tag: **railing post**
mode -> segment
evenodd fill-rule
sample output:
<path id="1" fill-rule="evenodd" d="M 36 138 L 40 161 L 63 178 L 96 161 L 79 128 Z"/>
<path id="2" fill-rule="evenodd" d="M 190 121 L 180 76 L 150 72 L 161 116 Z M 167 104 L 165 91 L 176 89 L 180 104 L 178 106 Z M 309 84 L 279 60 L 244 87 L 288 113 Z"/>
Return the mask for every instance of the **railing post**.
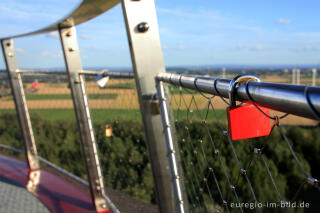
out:
<path id="1" fill-rule="evenodd" d="M 128 38 L 134 74 L 139 98 L 140 108 L 142 114 L 142 118 L 146 135 L 147 143 L 153 174 L 157 195 L 160 212 L 164 213 L 177 212 L 177 205 L 175 201 L 173 181 L 170 172 L 170 168 L 167 153 L 164 133 L 162 128 L 161 117 L 159 113 L 153 110 L 155 105 L 159 107 L 155 100 L 152 99 L 156 93 L 155 77 L 158 72 L 165 72 L 165 68 L 162 53 L 159 36 L 158 26 L 154 1 L 152 0 L 121 0 Z"/>
<path id="2" fill-rule="evenodd" d="M 75 26 L 70 26 L 72 27 L 60 28 L 59 31 L 68 77 L 75 110 L 82 148 L 85 160 L 92 199 L 97 212 L 104 212 L 109 208 L 105 199 L 104 198 L 105 194 L 102 174 L 98 156 L 94 133 L 88 103 L 85 87 L 85 81 L 84 76 L 78 73 L 82 70 L 82 65 L 78 45 Z"/>
<path id="3" fill-rule="evenodd" d="M 316 86 L 316 78 L 317 70 L 318 69 L 314 68 L 312 70 L 312 86 Z"/>
<path id="4" fill-rule="evenodd" d="M 8 74 L 9 80 L 11 87 L 13 97 L 21 131 L 24 142 L 25 152 L 27 162 L 31 171 L 39 170 L 39 161 L 36 147 L 33 132 L 29 114 L 26 102 L 21 76 L 18 72 L 18 65 L 17 58 L 15 52 L 14 43 L 12 39 L 1 40 L 2 48 Z"/>
<path id="5" fill-rule="evenodd" d="M 292 69 L 292 84 L 296 84 L 296 69 Z"/>
<path id="6" fill-rule="evenodd" d="M 177 212 L 182 213 L 186 212 L 185 206 L 186 198 L 183 197 L 183 191 L 182 175 L 180 170 L 179 172 L 178 158 L 179 160 L 178 153 L 178 147 L 176 143 L 175 145 L 174 123 L 170 117 L 170 112 L 168 104 L 168 100 L 166 99 L 166 95 L 165 88 L 163 82 L 156 80 L 157 95 L 159 102 L 162 121 L 163 129 L 165 136 L 168 155 L 170 168 L 174 187 L 174 194 L 177 207 Z"/>

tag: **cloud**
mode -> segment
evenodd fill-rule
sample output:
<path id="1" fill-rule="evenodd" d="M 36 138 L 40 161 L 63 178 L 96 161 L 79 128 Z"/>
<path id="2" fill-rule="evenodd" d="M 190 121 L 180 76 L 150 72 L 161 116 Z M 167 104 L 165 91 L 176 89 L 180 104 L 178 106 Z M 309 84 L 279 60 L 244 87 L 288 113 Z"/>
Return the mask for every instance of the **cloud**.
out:
<path id="1" fill-rule="evenodd" d="M 185 45 L 181 44 L 177 45 L 179 46 L 167 47 L 169 46 L 165 45 L 162 46 L 163 50 L 178 50 L 183 51 L 187 49 L 188 49 Z"/>
<path id="2" fill-rule="evenodd" d="M 185 46 L 181 44 L 178 46 L 179 51 L 180 50 L 185 50 Z"/>
<path id="3" fill-rule="evenodd" d="M 106 52 L 108 49 L 104 47 L 92 46 L 88 47 L 86 47 L 84 48 L 88 51 L 92 51 L 95 52 L 93 51 L 102 52 Z"/>
<path id="4" fill-rule="evenodd" d="M 302 47 L 299 47 L 290 49 L 291 51 L 298 52 L 313 52 L 320 51 L 320 46 L 316 46 L 306 45 Z"/>
<path id="5" fill-rule="evenodd" d="M 24 49 L 20 48 L 15 48 L 15 51 L 18 53 L 26 53 L 26 51 Z"/>
<path id="6" fill-rule="evenodd" d="M 57 31 L 52 31 L 54 32 L 51 32 L 47 34 L 46 33 L 46 37 L 51 38 L 58 38 L 59 36 Z"/>
<path id="7" fill-rule="evenodd" d="M 206 9 L 198 9 L 195 11 L 191 11 L 178 9 L 164 8 L 157 7 L 157 12 L 159 13 L 166 14 L 174 16 L 181 17 L 185 19 L 206 19 L 210 21 L 210 22 L 215 20 L 216 21 L 220 20 L 218 21 L 226 20 L 226 17 L 224 16 L 218 11 Z"/>
<path id="8" fill-rule="evenodd" d="M 23 11 L 22 11 L 15 9 L 10 8 L 2 5 L 0 5 L 0 14 L 5 15 L 9 14 L 11 16 L 17 19 L 23 19 L 29 16 L 29 14 Z"/>
<path id="9" fill-rule="evenodd" d="M 86 40 L 91 40 L 91 39 L 88 35 L 84 34 L 82 34 L 78 37 L 81 39 Z"/>
<path id="10" fill-rule="evenodd" d="M 40 55 L 44 57 L 55 57 L 59 58 L 62 57 L 62 53 L 61 52 L 53 51 L 49 51 L 45 50 L 41 52 Z"/>
<path id="11" fill-rule="evenodd" d="M 255 50 L 260 51 L 264 50 L 263 46 L 260 44 L 258 44 L 255 48 Z"/>
<path id="12" fill-rule="evenodd" d="M 47 4 L 33 4 L 29 2 L 15 1 L 7 1 L 5 7 L 4 5 L 0 5 L 0 18 L 4 18 L 8 16 L 10 17 L 10 20 L 16 20 L 33 21 L 37 19 L 42 20 L 40 21 L 47 20 L 53 21 L 58 19 L 60 15 L 57 15 L 57 11 L 60 10 L 59 8 L 50 6 L 51 5 L 43 6 Z M 46 10 L 51 11 L 49 12 L 45 12 Z"/>
<path id="13" fill-rule="evenodd" d="M 248 31 L 256 33 L 262 33 L 264 32 L 262 28 L 257 26 L 253 26 L 239 25 L 235 24 L 237 25 L 231 25 L 229 26 L 235 29 L 244 31 Z"/>
<path id="14" fill-rule="evenodd" d="M 295 34 L 299 37 L 306 38 L 320 38 L 320 32 L 303 32 Z"/>
<path id="15" fill-rule="evenodd" d="M 291 20 L 285 19 L 279 19 L 278 22 L 278 24 L 291 24 Z"/>
<path id="16" fill-rule="evenodd" d="M 256 51 L 262 51 L 266 49 L 260 44 L 256 45 L 252 45 L 248 44 L 244 45 L 241 44 L 237 46 L 236 49 L 241 50 Z"/>

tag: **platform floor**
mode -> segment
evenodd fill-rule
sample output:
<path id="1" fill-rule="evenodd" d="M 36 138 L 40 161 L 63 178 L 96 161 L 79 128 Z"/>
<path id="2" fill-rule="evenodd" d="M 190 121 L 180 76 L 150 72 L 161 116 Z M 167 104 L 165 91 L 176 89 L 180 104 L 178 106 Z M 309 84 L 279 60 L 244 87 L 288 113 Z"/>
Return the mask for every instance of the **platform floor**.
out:
<path id="1" fill-rule="evenodd" d="M 1 176 L 0 177 L 0 212 L 3 213 L 9 213 L 7 212 L 16 213 L 48 213 L 50 212 L 45 205 L 29 192 L 22 186 L 13 181 L 10 180 Z"/>
<path id="2" fill-rule="evenodd" d="M 95 209 L 93 205 L 89 194 L 78 187 L 63 179 L 59 176 L 45 170 L 41 170 L 40 177 L 40 182 L 37 189 L 30 193 L 26 188 L 29 178 L 28 173 L 29 171 L 26 163 L 15 158 L 0 154 L 0 213 L 23 213 L 43 213 L 51 212 L 56 213 L 74 212 L 81 213 L 94 213 Z M 135 199 L 120 192 L 110 189 L 106 189 L 106 193 L 120 211 L 122 213 L 158 213 L 159 209 L 155 206 Z"/>
<path id="3" fill-rule="evenodd" d="M 30 183 L 29 178 L 29 170 L 26 163 L 15 158 L 0 154 L 0 212 L 46 212 L 61 213 L 66 212 L 89 213 L 94 213 L 95 209 L 91 201 L 91 198 L 89 194 L 63 179 L 47 171 L 41 169 L 39 173 L 39 184 L 29 190 L 26 189 L 27 184 Z"/>

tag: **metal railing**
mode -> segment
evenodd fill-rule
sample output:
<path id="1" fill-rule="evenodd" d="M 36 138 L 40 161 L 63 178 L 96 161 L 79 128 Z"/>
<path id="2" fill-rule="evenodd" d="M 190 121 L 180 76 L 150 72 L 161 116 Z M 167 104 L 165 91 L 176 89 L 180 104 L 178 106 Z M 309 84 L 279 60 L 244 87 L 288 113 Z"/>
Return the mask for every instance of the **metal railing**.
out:
<path id="1" fill-rule="evenodd" d="M 253 100 L 258 104 L 278 111 L 314 119 L 319 119 L 320 105 L 320 88 L 301 85 L 281 84 L 275 83 L 253 82 L 248 82 L 247 86 L 246 85 L 241 85 L 236 89 L 235 93 L 238 101 L 244 101 L 249 99 L 247 94 L 249 93 Z M 230 90 L 230 85 L 231 79 L 224 79 L 203 77 L 191 76 L 168 73 L 161 73 L 155 78 L 159 81 L 161 81 L 185 88 L 191 89 L 210 94 L 220 96 L 225 98 L 229 98 Z M 246 86 L 249 92 L 246 92 Z"/>
<path id="2" fill-rule="evenodd" d="M 293 211 L 292 207 L 286 204 L 295 202 L 305 184 L 308 183 L 320 191 L 318 180 L 312 177 L 304 161 L 299 158 L 291 142 L 296 138 L 289 138 L 280 120 L 288 114 L 298 115 L 320 121 L 319 117 L 320 107 L 320 87 L 314 87 L 248 81 L 250 75 L 240 76 L 246 80 L 233 87 L 235 79 L 222 79 L 210 77 L 183 75 L 171 73 L 160 73 L 155 77 L 156 81 L 164 131 L 166 136 L 168 157 L 170 163 L 172 177 L 175 183 L 175 198 L 177 203 L 189 202 L 189 210 L 193 212 L 231 212 L 236 211 L 245 212 L 248 207 L 238 205 L 246 203 L 259 212 L 270 211 L 262 201 L 267 202 L 257 187 L 265 188 L 267 185 L 257 185 L 254 175 L 254 164 L 259 164 L 258 159 L 260 159 L 265 170 L 265 177 L 269 178 L 269 183 L 274 192 L 266 192 L 274 195 L 269 202 L 277 202 L 275 209 L 283 205 L 289 212 Z M 264 107 L 286 113 L 284 116 L 260 114 L 274 120 L 271 130 L 267 137 L 246 140 L 250 143 L 232 141 L 225 124 L 225 120 L 218 115 L 216 104 L 221 101 L 224 105 L 222 111 L 226 113 L 226 107 L 233 104 L 228 99 L 234 94 L 237 101 L 251 103 L 258 109 Z M 290 192 L 285 193 L 275 170 L 268 165 L 273 160 L 269 153 L 277 152 L 270 138 L 274 137 L 276 130 L 285 143 L 281 148 L 289 150 L 292 159 L 285 159 L 296 166 L 302 176 L 295 176 L 298 180 L 290 181 L 300 185 L 287 185 Z M 187 200 L 181 196 L 184 190 L 182 186 L 186 186 Z M 181 163 L 184 172 L 177 170 L 177 162 Z M 187 211 L 184 206 L 180 205 L 179 213 Z M 174 139 L 178 140 L 177 145 L 173 144 Z M 249 188 L 243 195 L 245 187 Z M 169 113 L 172 109 L 174 116 Z M 288 194 L 294 198 L 287 198 Z M 235 161 L 231 166 L 229 162 Z M 244 183 L 241 182 L 243 176 Z M 278 172 L 282 172 L 280 168 Z"/>
<path id="3" fill-rule="evenodd" d="M 75 10 L 71 12 L 68 16 L 49 26 L 35 31 L 18 35 L 14 35 L 0 39 L 7 70 L 10 75 L 9 78 L 21 129 L 25 146 L 27 159 L 30 169 L 39 169 L 39 161 L 37 153 L 36 142 L 33 136 L 33 132 L 20 75 L 33 72 L 19 69 L 14 44 L 14 39 L 22 37 L 55 31 L 59 32 L 66 68 L 79 130 L 83 152 L 84 153 L 90 188 L 92 199 L 97 211 L 102 211 L 108 208 L 104 194 L 103 179 L 99 164 L 99 160 L 97 156 L 94 132 L 91 120 L 91 116 L 85 89 L 85 83 L 82 74 L 93 75 L 97 74 L 90 71 L 85 71 L 82 67 L 75 26 L 91 19 L 107 11 L 119 3 L 121 3 L 123 11 L 127 32 L 133 67 L 133 75 L 123 76 L 123 73 L 118 76 L 119 78 L 126 77 L 134 77 L 136 82 L 139 101 L 147 142 L 148 151 L 151 158 L 152 171 L 156 188 L 156 195 L 161 212 L 170 212 L 175 211 L 176 207 L 174 203 L 173 194 L 173 185 L 170 179 L 170 173 L 167 169 L 169 165 L 164 154 L 166 149 L 162 141 L 164 141 L 164 136 L 158 127 L 161 123 L 161 117 L 151 109 L 154 104 L 151 98 L 156 91 L 153 79 L 157 72 L 164 72 L 165 70 L 162 55 L 156 16 L 154 1 L 108 0 L 104 1 L 96 0 L 83 0 Z M 143 10 L 145 13 L 137 13 L 137 11 Z M 39 71 L 33 71 L 34 74 Z"/>
<path id="4" fill-rule="evenodd" d="M 233 80 L 181 75 L 166 73 L 160 43 L 154 1 L 112 0 L 83 0 L 71 14 L 54 24 L 39 30 L 19 35 L 15 35 L 1 39 L 2 48 L 14 101 L 24 142 L 27 161 L 31 170 L 38 170 L 41 159 L 37 154 L 37 148 L 28 109 L 21 75 L 43 75 L 52 74 L 67 75 L 72 93 L 73 105 L 76 114 L 78 127 L 87 170 L 89 185 L 93 202 L 97 211 L 103 211 L 110 208 L 113 212 L 117 212 L 105 193 L 97 148 L 86 89 L 85 76 L 97 76 L 117 78 L 135 78 L 139 103 L 154 180 L 157 200 L 161 212 L 179 212 L 198 211 L 193 205 L 199 206 L 199 211 L 211 211 L 212 207 L 207 204 L 207 200 L 215 200 L 217 195 L 221 200 L 212 208 L 218 210 L 221 204 L 229 212 L 228 201 L 230 194 L 234 194 L 236 201 L 240 201 L 237 193 L 239 176 L 243 176 L 249 187 L 247 194 L 251 194 L 256 204 L 258 201 L 250 181 L 247 175 L 252 163 L 245 167 L 241 164 L 232 141 L 226 135 L 225 127 L 216 119 L 224 139 L 220 139 L 228 144 L 227 150 L 234 158 L 237 166 L 235 170 L 239 175 L 237 181 L 232 183 L 225 164 L 225 159 L 220 156 L 218 147 L 207 123 L 209 114 L 214 112 L 213 97 L 229 98 L 232 90 L 229 83 Z M 104 71 L 98 72 L 83 69 L 80 56 L 75 26 L 91 19 L 109 10 L 121 2 L 126 28 L 133 68 L 133 73 Z M 255 104 L 279 111 L 309 118 L 319 120 L 320 104 L 320 87 L 315 87 L 257 82 L 248 82 L 235 88 L 234 95 L 238 101 L 249 101 Z M 16 38 L 54 31 L 58 30 L 59 34 L 67 72 L 43 72 L 35 70 L 19 70 L 14 44 Z M 279 127 L 279 131 L 295 161 L 310 184 L 318 187 L 318 181 L 310 176 L 308 172 L 303 167 L 279 124 L 279 120 L 276 116 L 274 127 Z M 190 116 L 195 109 L 206 136 L 206 144 L 203 135 L 195 140 L 190 131 Z M 187 101 L 180 89 L 178 101 L 173 94 L 171 102 L 175 102 L 177 110 L 170 108 L 170 98 L 167 94 L 164 83 L 184 88 L 191 98 Z M 282 197 L 276 184 L 262 152 L 266 146 L 252 148 L 250 156 L 258 155 L 267 170 L 267 175 L 276 191 L 277 196 Z M 215 156 L 222 169 L 221 175 L 230 189 L 224 191 L 218 181 L 219 176 L 212 167 L 213 160 L 207 158 L 207 150 Z M 204 98 L 206 106 L 202 114 L 195 97 L 189 90 L 198 92 Z M 207 174 L 212 175 L 213 179 L 210 186 Z M 174 121 L 174 114 L 178 114 L 180 121 Z M 187 181 L 191 184 L 191 189 L 186 186 Z M 159 128 L 162 122 L 164 129 Z M 194 140 L 200 142 L 195 145 Z M 217 185 L 216 189 L 210 188 Z"/>

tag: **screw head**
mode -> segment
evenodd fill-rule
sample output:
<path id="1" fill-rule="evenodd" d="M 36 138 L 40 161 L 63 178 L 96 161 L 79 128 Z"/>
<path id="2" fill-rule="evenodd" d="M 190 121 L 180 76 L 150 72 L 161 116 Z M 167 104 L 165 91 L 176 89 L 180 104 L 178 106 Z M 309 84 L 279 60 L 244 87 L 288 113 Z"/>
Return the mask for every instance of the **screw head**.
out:
<path id="1" fill-rule="evenodd" d="M 138 32 L 143 33 L 149 30 L 149 24 L 145 22 L 143 22 L 139 24 L 138 23 L 137 28 Z"/>

